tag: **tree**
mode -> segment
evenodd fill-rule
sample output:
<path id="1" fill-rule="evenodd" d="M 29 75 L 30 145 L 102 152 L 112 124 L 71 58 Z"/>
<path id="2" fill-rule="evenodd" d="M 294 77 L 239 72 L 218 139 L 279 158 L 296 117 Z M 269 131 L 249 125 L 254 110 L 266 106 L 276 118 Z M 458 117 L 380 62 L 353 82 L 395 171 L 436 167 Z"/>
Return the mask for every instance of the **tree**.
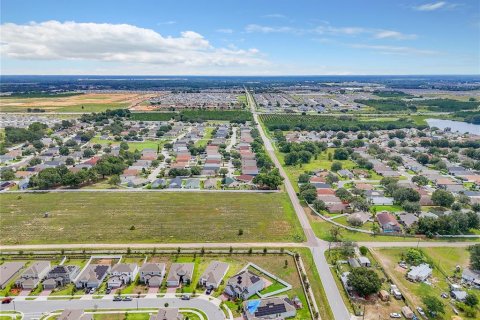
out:
<path id="1" fill-rule="evenodd" d="M 347 160 L 349 156 L 349 154 L 347 150 L 343 148 L 336 148 L 333 155 L 333 159 L 338 160 Z"/>
<path id="2" fill-rule="evenodd" d="M 422 300 L 425 306 L 427 312 L 431 318 L 435 319 L 440 316 L 440 314 L 445 314 L 444 305 L 438 298 L 434 296 L 427 296 L 422 298 Z"/>
<path id="3" fill-rule="evenodd" d="M 284 158 L 285 165 L 295 165 L 298 161 L 299 160 L 298 153 L 296 152 L 289 152 L 291 153 L 287 153 Z"/>
<path id="4" fill-rule="evenodd" d="M 0 174 L 1 180 L 7 181 L 5 180 L 13 180 L 15 179 L 15 175 L 14 171 L 10 168 L 9 168 L 2 171 L 1 172 L 1 176 Z"/>
<path id="5" fill-rule="evenodd" d="M 109 179 L 108 184 L 109 184 L 113 186 L 119 185 L 121 183 L 121 179 L 120 179 L 119 175 L 114 175 Z"/>
<path id="6" fill-rule="evenodd" d="M 341 231 L 342 231 L 341 227 L 337 226 L 333 226 L 335 227 L 331 228 L 329 232 L 331 237 L 333 241 L 334 242 L 338 242 L 340 240 L 341 236 Z"/>
<path id="7" fill-rule="evenodd" d="M 360 253 L 364 256 L 368 253 L 368 248 L 364 246 L 361 246 L 359 249 Z"/>
<path id="8" fill-rule="evenodd" d="M 470 257 L 470 265 L 473 270 L 480 270 L 480 244 L 476 244 L 474 245 L 469 247 Z"/>
<path id="9" fill-rule="evenodd" d="M 428 163 L 429 161 L 429 159 L 428 155 L 424 154 L 420 154 L 416 156 L 416 159 L 420 164 L 424 165 Z"/>
<path id="10" fill-rule="evenodd" d="M 313 203 L 313 202 L 317 197 L 317 193 L 315 189 L 309 189 L 302 191 L 300 194 L 301 197 L 304 198 L 307 203 Z"/>
<path id="11" fill-rule="evenodd" d="M 381 283 L 380 279 L 378 275 L 374 270 L 362 267 L 352 269 L 352 270 L 348 276 L 347 281 L 348 286 L 351 286 L 353 290 L 363 297 L 373 294 L 378 293 L 381 287 Z"/>
<path id="12" fill-rule="evenodd" d="M 412 177 L 412 182 L 417 184 L 419 186 L 424 186 L 428 184 L 429 182 L 428 178 L 424 177 L 426 176 L 421 176 L 417 175 L 417 176 Z"/>
<path id="13" fill-rule="evenodd" d="M 421 263 L 425 262 L 425 258 L 422 252 L 416 249 L 412 248 L 410 248 L 405 255 L 405 259 L 407 262 L 416 266 L 421 264 Z"/>
<path id="14" fill-rule="evenodd" d="M 455 199 L 453 195 L 449 192 L 445 190 L 439 189 L 438 189 L 433 192 L 432 197 L 431 197 L 434 204 L 438 206 L 449 207 L 454 203 Z"/>
<path id="15" fill-rule="evenodd" d="M 74 165 L 75 161 L 72 157 L 68 157 L 65 161 L 66 165 Z"/>
<path id="16" fill-rule="evenodd" d="M 414 202 L 418 202 L 420 199 L 420 194 L 415 190 L 411 188 L 407 188 L 401 187 L 394 190 L 392 195 L 394 199 L 397 203 L 402 203 L 405 201 Z"/>
<path id="17" fill-rule="evenodd" d="M 311 176 L 305 173 L 303 174 L 301 174 L 298 179 L 298 182 L 301 183 L 305 183 L 309 182 L 310 177 Z"/>
<path id="18" fill-rule="evenodd" d="M 478 303 L 479 301 L 476 295 L 470 293 L 466 296 L 465 300 L 465 304 L 470 307 L 474 307 L 479 304 Z"/>
<path id="19" fill-rule="evenodd" d="M 412 213 L 420 212 L 421 211 L 421 207 L 419 203 L 419 202 L 404 201 L 401 205 L 403 209 L 407 212 Z"/>
<path id="20" fill-rule="evenodd" d="M 313 201 L 313 208 L 318 212 L 325 210 L 326 210 L 326 203 L 325 205 L 324 201 L 316 199 L 316 200 Z"/>
<path id="21" fill-rule="evenodd" d="M 336 172 L 340 170 L 342 170 L 342 163 L 337 161 L 336 161 L 332 163 L 331 168 L 332 171 Z"/>
<path id="22" fill-rule="evenodd" d="M 221 168 L 218 173 L 225 178 L 226 174 L 228 174 L 228 169 L 226 168 Z"/>
<path id="23" fill-rule="evenodd" d="M 64 146 L 63 146 L 59 148 L 59 154 L 63 156 L 65 156 L 69 155 L 70 151 L 68 147 Z"/>
<path id="24" fill-rule="evenodd" d="M 92 157 L 95 153 L 95 151 L 94 150 L 90 148 L 86 148 L 83 152 L 83 157 L 86 158 Z"/>

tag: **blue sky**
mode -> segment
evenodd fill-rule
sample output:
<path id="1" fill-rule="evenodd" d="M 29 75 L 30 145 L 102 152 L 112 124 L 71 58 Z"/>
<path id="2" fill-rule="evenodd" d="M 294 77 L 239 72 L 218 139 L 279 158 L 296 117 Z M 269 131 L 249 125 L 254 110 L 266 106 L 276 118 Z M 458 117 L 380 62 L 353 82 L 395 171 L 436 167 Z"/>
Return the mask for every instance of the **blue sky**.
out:
<path id="1" fill-rule="evenodd" d="M 358 74 L 480 74 L 480 4 L 479 0 L 420 1 L 352 0 L 322 1 L 291 0 L 275 1 L 258 0 L 234 1 L 187 1 L 71 0 L 67 1 L 1 0 L 1 74 L 90 74 L 187 75 L 303 75 Z"/>

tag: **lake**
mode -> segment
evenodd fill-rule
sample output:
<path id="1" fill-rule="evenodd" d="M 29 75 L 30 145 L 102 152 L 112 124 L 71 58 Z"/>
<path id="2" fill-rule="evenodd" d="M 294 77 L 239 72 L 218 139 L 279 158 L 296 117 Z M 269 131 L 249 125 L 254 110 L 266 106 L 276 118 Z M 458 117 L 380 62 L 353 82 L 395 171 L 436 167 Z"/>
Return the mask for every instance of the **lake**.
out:
<path id="1" fill-rule="evenodd" d="M 451 128 L 451 132 L 456 131 L 460 133 L 468 133 L 466 132 L 473 134 L 480 135 L 480 125 L 467 123 L 465 122 L 449 120 L 437 119 L 426 119 L 427 124 L 431 127 L 436 127 L 442 130 L 446 128 Z"/>

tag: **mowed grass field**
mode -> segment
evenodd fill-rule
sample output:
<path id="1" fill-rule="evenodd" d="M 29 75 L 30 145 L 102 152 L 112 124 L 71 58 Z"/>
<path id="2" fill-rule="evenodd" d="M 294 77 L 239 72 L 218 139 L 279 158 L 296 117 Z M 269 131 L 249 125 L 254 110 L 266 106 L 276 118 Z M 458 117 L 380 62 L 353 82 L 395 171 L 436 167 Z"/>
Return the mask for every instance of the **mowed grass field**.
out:
<path id="1" fill-rule="evenodd" d="M 0 194 L 0 244 L 94 243 L 209 242 L 283 242 L 302 241 L 304 236 L 288 196 L 284 193 L 243 193 L 147 192 L 73 192 L 67 193 Z M 44 218 L 44 212 L 49 212 L 49 218 Z M 239 235 L 240 228 L 244 234 Z"/>

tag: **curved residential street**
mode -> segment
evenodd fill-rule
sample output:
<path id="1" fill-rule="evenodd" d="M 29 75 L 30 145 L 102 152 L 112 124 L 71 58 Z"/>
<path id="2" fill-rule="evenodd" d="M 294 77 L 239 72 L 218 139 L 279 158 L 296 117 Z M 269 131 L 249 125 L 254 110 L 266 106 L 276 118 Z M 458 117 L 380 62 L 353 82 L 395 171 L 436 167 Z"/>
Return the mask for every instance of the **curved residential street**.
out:
<path id="1" fill-rule="evenodd" d="M 210 301 L 208 296 L 202 296 L 188 300 L 184 300 L 174 297 L 150 298 L 146 297 L 137 299 L 133 297 L 132 301 L 113 301 L 113 296 L 109 299 L 83 299 L 61 300 L 13 300 L 16 302 L 6 305 L 0 305 L 0 311 L 11 311 L 15 310 L 24 313 L 24 319 L 38 319 L 47 314 L 57 310 L 61 310 L 66 308 L 75 309 L 129 309 L 134 310 L 142 308 L 158 309 L 164 307 L 167 302 L 169 307 L 195 309 L 200 310 L 206 314 L 209 320 L 225 320 L 225 313 L 219 307 L 220 301 L 217 299 Z"/>

